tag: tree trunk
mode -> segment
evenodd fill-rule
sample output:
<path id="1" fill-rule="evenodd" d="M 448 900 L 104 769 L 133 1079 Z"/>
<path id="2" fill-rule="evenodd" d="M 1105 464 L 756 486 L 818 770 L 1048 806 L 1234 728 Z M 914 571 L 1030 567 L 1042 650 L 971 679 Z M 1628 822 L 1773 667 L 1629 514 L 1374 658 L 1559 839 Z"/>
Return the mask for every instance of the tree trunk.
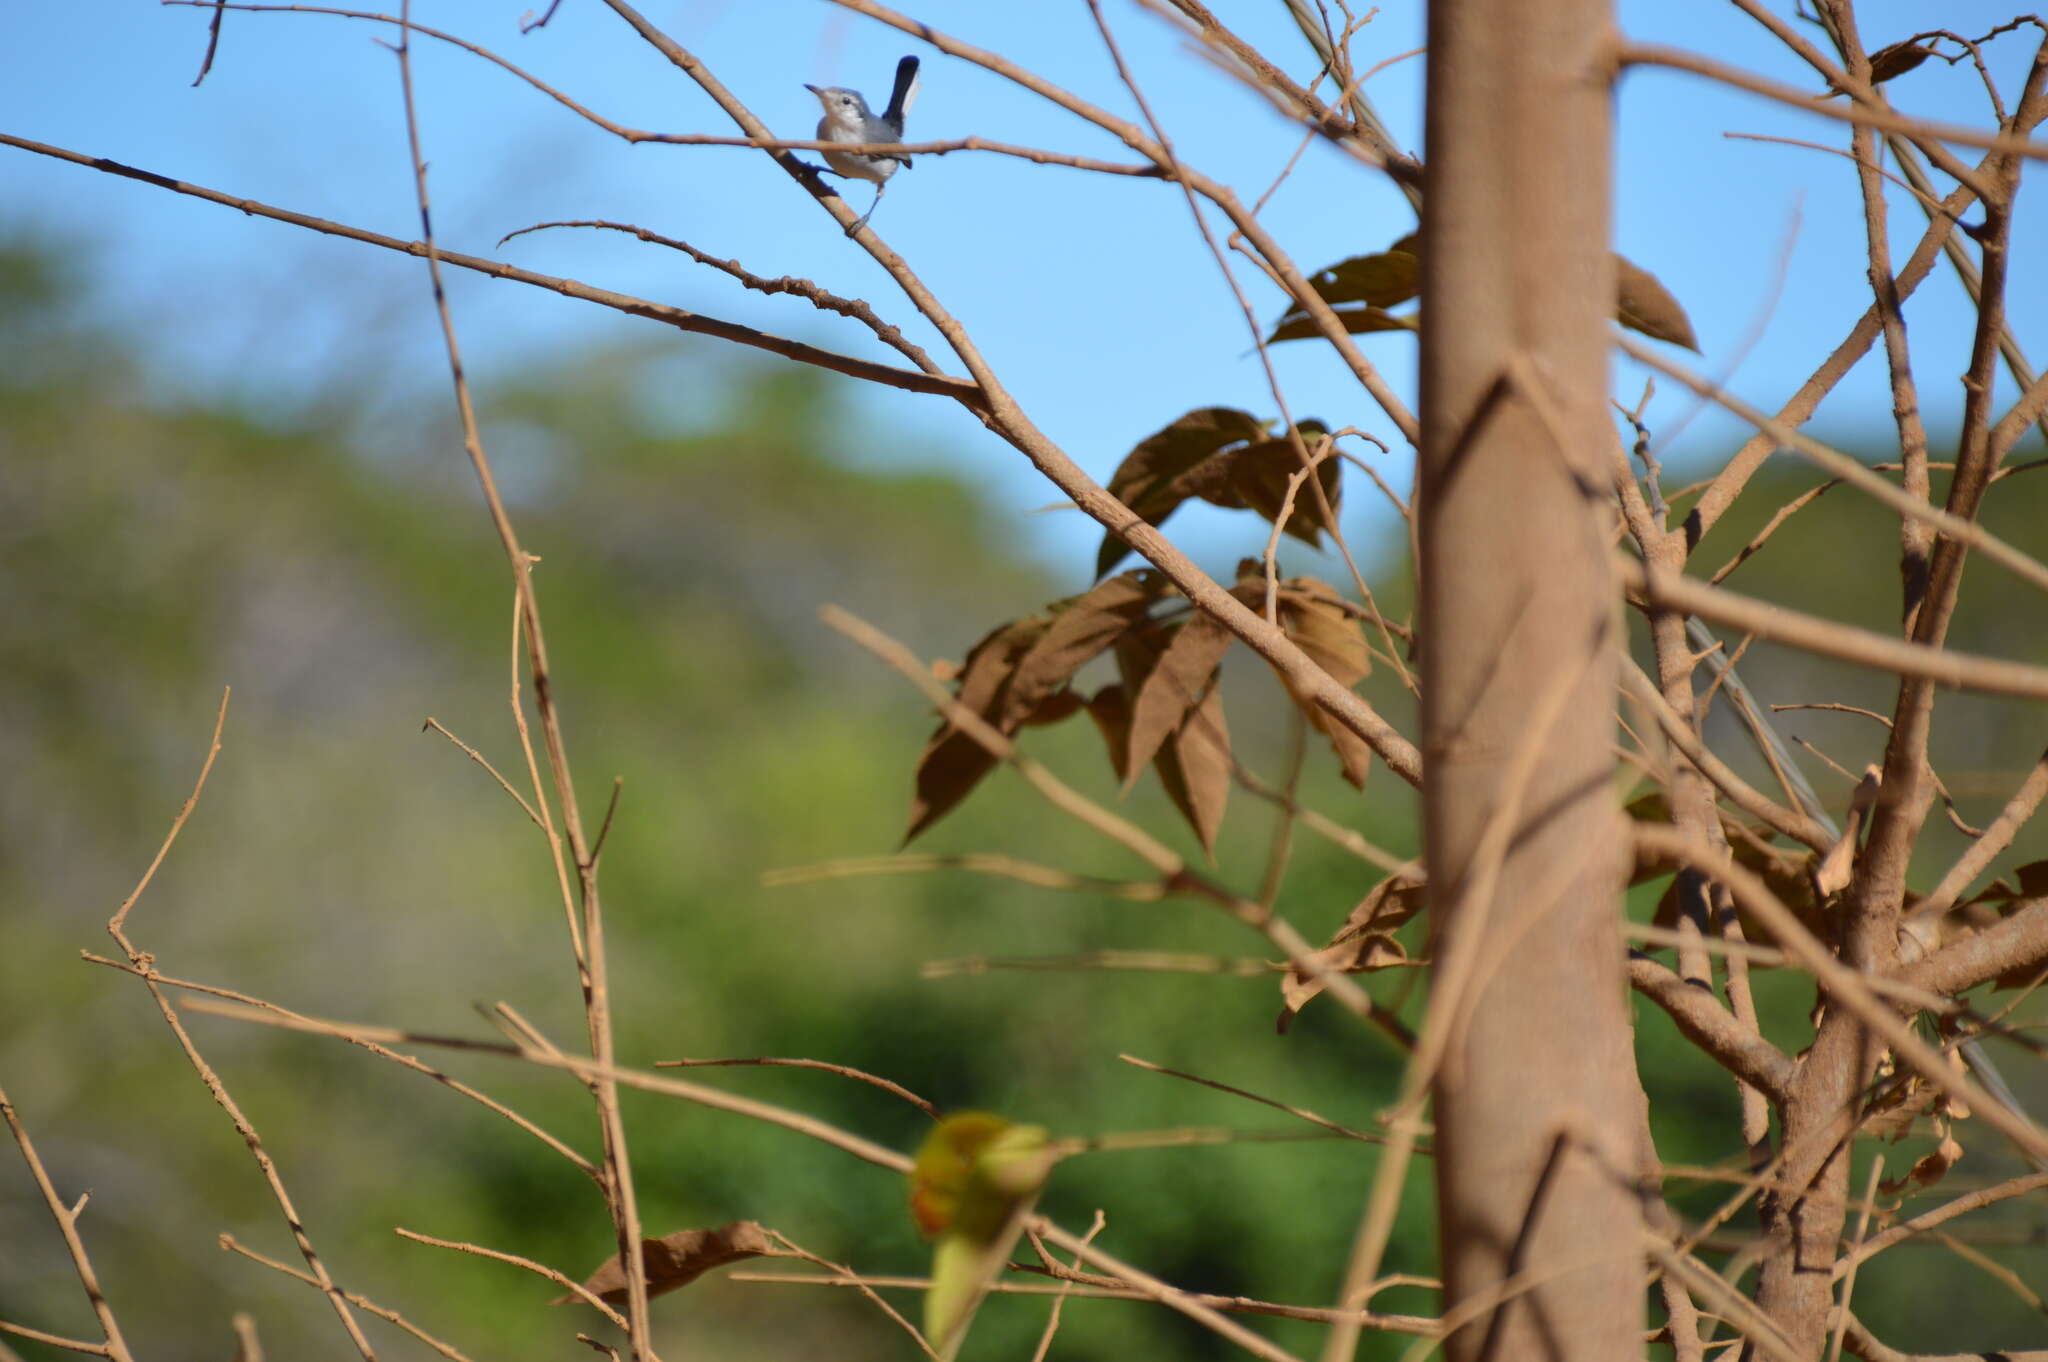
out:
<path id="1" fill-rule="evenodd" d="M 1632 1184 L 1631 1052 L 1619 923 L 1622 869 L 1613 769 L 1615 666 L 1621 633 L 1606 556 L 1615 435 L 1607 414 L 1607 355 L 1615 286 L 1608 244 L 1610 93 L 1608 6 L 1600 0 L 1433 0 L 1430 11 L 1422 346 L 1421 585 L 1426 834 L 1439 990 L 1463 988 L 1434 1088 L 1438 1190 L 1447 1311 L 1472 1301 L 1480 1313 L 1448 1340 L 1450 1359 L 1621 1359 L 1641 1356 L 1640 1210 Z M 1495 1309 L 1490 1300 L 1518 1272 L 1537 1284 Z"/>

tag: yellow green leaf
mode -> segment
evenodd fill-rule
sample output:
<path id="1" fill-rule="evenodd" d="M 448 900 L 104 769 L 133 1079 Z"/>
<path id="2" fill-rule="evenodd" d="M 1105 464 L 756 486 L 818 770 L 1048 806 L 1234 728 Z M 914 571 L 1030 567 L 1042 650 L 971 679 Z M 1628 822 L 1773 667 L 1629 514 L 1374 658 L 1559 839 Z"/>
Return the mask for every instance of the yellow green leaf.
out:
<path id="1" fill-rule="evenodd" d="M 924 1331 L 932 1346 L 949 1359 L 956 1353 L 971 1318 L 1022 1231 L 1023 1223 L 1056 1158 L 1044 1127 L 1014 1124 L 990 1112 L 963 1112 L 940 1121 L 920 1147 L 910 1178 L 910 1204 L 920 1229 L 935 1238 L 931 1285 L 925 1298 Z"/>

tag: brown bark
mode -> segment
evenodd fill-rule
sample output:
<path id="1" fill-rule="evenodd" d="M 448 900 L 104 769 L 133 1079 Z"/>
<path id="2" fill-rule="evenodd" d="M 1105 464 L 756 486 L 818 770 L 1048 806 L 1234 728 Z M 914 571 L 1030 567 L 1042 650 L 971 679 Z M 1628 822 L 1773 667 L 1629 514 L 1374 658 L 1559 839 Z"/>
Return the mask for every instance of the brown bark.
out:
<path id="1" fill-rule="evenodd" d="M 1784 1250 L 1764 1259 L 1755 1301 L 1800 1351 L 1814 1352 L 1826 1335 L 1832 1304 L 1832 1265 L 1845 1223 L 1849 1197 L 1849 1138 L 1858 1093 L 1869 1080 L 1884 1049 L 1850 1010 L 1834 1007 L 1823 1021 L 1784 1110 L 1785 1165 L 1761 1207 L 1768 1223 L 1777 1214 L 1788 1232 Z M 1907 676 L 1900 684 L 1872 827 L 1841 909 L 1841 955 L 1858 970 L 1895 974 L 1906 876 L 1933 793 L 1925 760 L 1936 691 L 1930 678 Z M 1994 468 L 1990 438 L 1993 375 L 2003 328 L 2011 204 L 2021 166 L 2016 157 L 1995 154 L 1978 166 L 1985 222 L 1976 232 L 1982 256 L 1977 332 L 1964 382 L 1966 404 L 1946 510 L 1962 519 L 1975 519 Z M 1958 599 L 1967 547 L 1953 537 L 1935 541 L 1926 568 L 1924 593 L 1906 598 L 1906 632 L 1914 643 L 1942 648 Z M 2029 131 L 2048 110 L 2042 96 L 2048 68 L 2039 49 L 2018 110 L 2007 131 Z M 1869 72 L 1847 4 L 1831 4 L 1826 11 L 1856 80 Z M 1905 565 L 1909 580 L 1920 574 L 1909 551 Z M 1903 353 L 1892 355 L 1895 377 Z"/>
<path id="2" fill-rule="evenodd" d="M 1421 517 L 1426 833 L 1438 937 L 1438 989 L 1456 987 L 1462 960 L 1471 967 L 1434 1088 L 1446 1309 L 1484 1300 L 1519 1272 L 1538 1284 L 1452 1334 L 1446 1352 L 1456 1362 L 1484 1357 L 1594 1362 L 1638 1356 L 1642 1306 L 1630 1099 L 1631 1053 L 1621 951 L 1614 938 L 1621 883 L 1611 759 L 1618 633 L 1602 529 L 1612 436 L 1605 413 L 1612 274 L 1608 251 L 1610 73 L 1606 6 L 1595 0 L 1437 0 L 1431 7 L 1423 310 Z"/>

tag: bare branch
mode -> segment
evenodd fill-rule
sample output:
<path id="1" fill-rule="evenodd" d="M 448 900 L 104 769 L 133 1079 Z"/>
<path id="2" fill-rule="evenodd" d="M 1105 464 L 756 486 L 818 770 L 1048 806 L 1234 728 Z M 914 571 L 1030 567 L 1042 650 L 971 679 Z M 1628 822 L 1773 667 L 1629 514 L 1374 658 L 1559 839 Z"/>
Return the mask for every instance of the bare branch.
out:
<path id="1" fill-rule="evenodd" d="M 467 1356 L 455 1347 L 429 1333 L 396 1311 L 379 1305 L 359 1293 L 346 1291 L 347 1300 L 357 1308 L 383 1319 L 418 1339 L 451 1362 L 469 1362 Z M 318 1288 L 319 1283 L 314 1277 L 283 1262 L 258 1253 L 242 1244 L 231 1235 L 223 1233 L 220 1237 L 220 1246 L 281 1274 Z M 237 1316 L 238 1332 L 240 1323 L 247 1316 Z"/>
<path id="2" fill-rule="evenodd" d="M 784 1067 L 803 1068 L 832 1073 L 874 1086 L 911 1104 L 933 1120 L 940 1119 L 940 1112 L 934 1104 L 892 1081 L 850 1066 L 812 1059 L 772 1057 L 750 1057 L 746 1058 L 689 1058 L 655 1061 L 654 1068 L 725 1067 Z"/>
<path id="3" fill-rule="evenodd" d="M 1924 152 L 1934 147 L 1931 157 L 1957 182 L 1982 191 L 1974 175 L 1938 150 L 1940 143 L 1952 143 L 2030 159 L 2048 159 L 2048 144 L 2020 136 L 1987 134 L 1970 127 L 1921 119 L 1866 105 L 1831 102 L 1791 86 L 1761 78 L 1691 52 L 1648 44 L 1623 43 L 1616 56 L 1622 65 L 1655 66 L 1697 74 L 1801 110 L 1845 122 L 1910 136 Z"/>
<path id="4" fill-rule="evenodd" d="M 2008 846 L 2048 796 L 2048 750 L 2044 752 L 1996 818 L 1952 866 L 1937 885 L 1913 910 L 1913 919 L 1936 918 L 1948 912 L 1966 890 Z"/>
<path id="5" fill-rule="evenodd" d="M 1923 959 L 1904 966 L 1896 977 L 1901 981 L 1936 992 L 1958 993 L 2006 973 L 2030 969 L 2048 962 L 2048 897 L 2017 901 L 2010 915 L 1994 924 L 1967 935 Z"/>
<path id="6" fill-rule="evenodd" d="M 1635 826 L 1637 844 L 1660 854 L 1682 858 L 1727 884 L 1741 907 L 1759 918 L 1778 940 L 1858 1022 L 1875 1032 L 1926 1081 L 1968 1105 L 1976 1115 L 2031 1153 L 2048 1153 L 2048 1134 L 1990 1097 L 1957 1071 L 1886 1004 L 1877 998 L 1856 970 L 1836 959 L 1772 893 L 1762 879 L 1676 831 L 1652 825 Z M 1908 978 L 1916 987 L 1931 987 L 1926 978 Z"/>
<path id="7" fill-rule="evenodd" d="M 2048 668 L 1938 649 L 1907 642 L 1735 594 L 1625 558 L 1617 561 L 1617 571 L 1627 588 L 1659 604 L 1671 606 L 1736 629 L 1813 652 L 1870 667 L 1967 689 L 2028 699 L 2048 699 Z"/>
<path id="8" fill-rule="evenodd" d="M 1706 987 L 1690 982 L 1658 962 L 1642 956 L 1632 956 L 1628 962 L 1628 981 L 1635 990 L 1658 1005 L 1702 1052 L 1775 1104 L 1782 1104 L 1790 1093 L 1796 1067 L 1789 1057 L 1723 1007 Z"/>
<path id="9" fill-rule="evenodd" d="M 670 306 L 487 259 L 439 249 L 436 254 L 440 262 L 496 278 L 515 281 L 695 333 L 766 351 L 799 362 L 913 392 L 950 397 L 974 409 L 981 405 L 976 386 L 964 380 L 906 370 L 846 356 Z M 425 243 L 401 239 L 240 198 L 119 163 L 0 133 L 0 143 L 229 207 L 241 212 L 423 258 L 428 254 Z"/>
<path id="10" fill-rule="evenodd" d="M 76 1207 L 67 1206 L 56 1190 L 4 1089 L 0 1089 L 0 1119 L 4 1119 L 62 1236 L 75 1271 L 102 1330 L 103 1345 L 82 1345 L 18 1326 L 6 1325 L 7 1331 L 77 1351 L 89 1351 L 117 1362 L 134 1362 L 118 1323 L 102 1292 L 93 1265 L 76 1227 L 83 1201 Z"/>
<path id="11" fill-rule="evenodd" d="M 1859 461 L 1808 437 L 1783 421 L 1770 416 L 1714 384 L 1627 337 L 1618 335 L 1616 342 L 1630 357 L 1680 382 L 1702 397 L 1709 398 L 1748 422 L 1783 447 L 1794 450 L 1838 478 L 1849 483 L 1907 517 L 1930 526 L 1957 543 L 1975 549 L 2039 589 L 2048 591 L 2048 565 L 2006 543 L 1966 516 L 1933 507 L 1903 488 L 1898 488 Z"/>

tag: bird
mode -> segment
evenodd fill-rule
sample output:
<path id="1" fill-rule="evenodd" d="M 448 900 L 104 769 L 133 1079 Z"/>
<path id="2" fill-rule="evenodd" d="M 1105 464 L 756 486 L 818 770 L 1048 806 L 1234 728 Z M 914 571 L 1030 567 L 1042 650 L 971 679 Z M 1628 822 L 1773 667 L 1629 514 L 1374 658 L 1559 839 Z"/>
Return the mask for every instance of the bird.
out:
<path id="1" fill-rule="evenodd" d="M 881 115 L 872 114 L 859 91 L 838 87 L 819 88 L 806 83 L 804 87 L 818 98 L 825 114 L 817 126 L 817 141 L 874 144 L 901 142 L 907 113 L 917 93 L 919 58 L 907 55 L 898 62 L 890 101 Z M 854 153 L 828 150 L 823 153 L 827 168 L 841 176 L 870 181 L 876 185 L 876 195 L 867 212 L 847 228 L 849 238 L 865 226 L 878 205 L 887 181 L 900 166 L 909 167 L 909 157 L 890 153 Z"/>

